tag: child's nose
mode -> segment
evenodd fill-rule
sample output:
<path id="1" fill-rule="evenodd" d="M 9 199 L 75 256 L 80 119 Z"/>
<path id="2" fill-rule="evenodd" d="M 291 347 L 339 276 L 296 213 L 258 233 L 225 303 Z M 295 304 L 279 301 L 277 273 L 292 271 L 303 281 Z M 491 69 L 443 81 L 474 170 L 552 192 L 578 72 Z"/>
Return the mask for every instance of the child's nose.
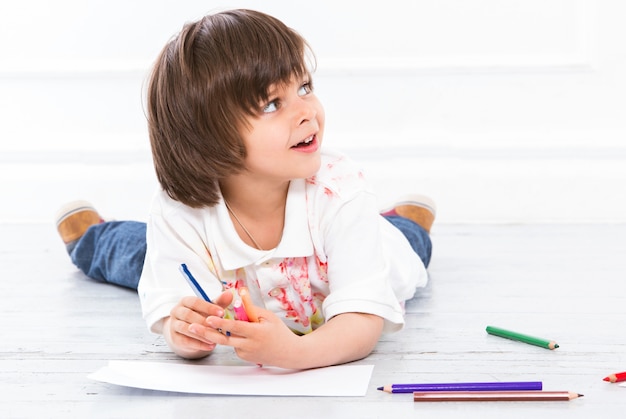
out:
<path id="1" fill-rule="evenodd" d="M 298 101 L 298 104 L 296 112 L 297 124 L 300 125 L 315 118 L 317 114 L 317 109 L 315 105 L 312 101 L 300 98 Z"/>

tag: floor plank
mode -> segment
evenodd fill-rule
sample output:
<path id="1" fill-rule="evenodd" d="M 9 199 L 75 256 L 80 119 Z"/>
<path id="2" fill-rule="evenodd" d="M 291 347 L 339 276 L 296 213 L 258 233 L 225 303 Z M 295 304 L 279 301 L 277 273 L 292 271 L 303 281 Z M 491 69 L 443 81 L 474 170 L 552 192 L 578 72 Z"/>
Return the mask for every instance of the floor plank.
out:
<path id="1" fill-rule="evenodd" d="M 626 370 L 626 298 L 624 277 L 626 269 L 626 224 L 572 225 L 438 225 L 433 232 L 435 251 L 430 271 L 432 281 L 407 304 L 407 327 L 400 333 L 384 336 L 370 357 L 359 362 L 376 364 L 366 398 L 228 397 L 167 393 L 125 388 L 92 381 L 86 376 L 113 359 L 184 362 L 170 353 L 161 338 L 147 332 L 135 292 L 91 281 L 79 273 L 70 263 L 52 225 L 37 224 L 0 224 L 0 293 L 2 297 L 0 331 L 0 418 L 58 417 L 203 417 L 212 411 L 255 418 L 309 417 L 344 418 L 434 417 L 443 418 L 497 418 L 558 417 L 581 418 L 615 416 L 626 410 L 626 389 L 601 381 L 609 373 Z M 408 395 L 390 395 L 376 390 L 378 386 L 396 382 L 504 381 L 542 380 L 545 389 L 577 391 L 586 396 L 570 402 L 442 403 L 413 403 Z M 484 328 L 490 324 L 554 339 L 561 347 L 552 351 L 488 335 Z M 205 364 L 239 363 L 230 349 L 220 347 L 214 355 L 198 363 Z"/>

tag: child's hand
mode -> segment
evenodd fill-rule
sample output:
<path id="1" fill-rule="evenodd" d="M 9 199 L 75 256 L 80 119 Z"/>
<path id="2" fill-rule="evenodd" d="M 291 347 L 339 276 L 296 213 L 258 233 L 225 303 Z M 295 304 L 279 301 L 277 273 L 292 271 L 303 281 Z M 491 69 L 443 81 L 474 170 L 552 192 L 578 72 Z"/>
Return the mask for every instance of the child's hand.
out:
<path id="1" fill-rule="evenodd" d="M 340 364 L 363 358 L 373 350 L 383 330 L 384 320 L 380 317 L 372 314 L 348 312 L 335 316 L 311 333 L 301 336 L 295 334 L 272 312 L 256 307 L 259 318 L 259 323 L 251 323 L 220 318 L 219 316 L 210 316 L 205 320 L 212 334 L 204 337 L 218 344 L 232 346 L 241 359 L 254 363 L 292 369 L 305 369 Z M 218 333 L 216 329 L 222 329 L 225 334 Z"/>
<path id="2" fill-rule="evenodd" d="M 185 358 L 199 358 L 208 355 L 216 347 L 216 342 L 206 337 L 211 335 L 211 333 L 207 333 L 205 319 L 209 316 L 215 316 L 220 318 L 224 316 L 224 309 L 232 302 L 232 293 L 227 291 L 219 296 L 212 304 L 196 297 L 185 297 L 171 310 L 170 315 L 166 320 L 164 326 L 164 336 L 171 349 L 177 354 Z M 212 332 L 219 334 L 216 330 Z"/>
<path id="3" fill-rule="evenodd" d="M 205 320 L 210 329 L 216 330 L 221 329 L 223 333 L 216 335 L 207 335 L 206 338 L 214 339 L 215 343 L 233 347 L 240 358 L 253 363 L 264 365 L 270 365 L 289 368 L 296 363 L 301 354 L 298 348 L 301 339 L 288 328 L 275 314 L 270 311 L 255 307 L 259 319 L 257 323 L 225 319 L 220 316 L 210 316 Z"/>

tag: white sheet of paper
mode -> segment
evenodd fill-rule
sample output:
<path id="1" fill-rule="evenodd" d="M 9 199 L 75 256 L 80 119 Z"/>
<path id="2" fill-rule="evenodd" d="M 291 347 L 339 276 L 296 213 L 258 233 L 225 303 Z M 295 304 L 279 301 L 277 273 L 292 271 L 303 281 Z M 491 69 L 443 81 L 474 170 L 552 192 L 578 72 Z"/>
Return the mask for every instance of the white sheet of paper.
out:
<path id="1" fill-rule="evenodd" d="M 91 379 L 122 386 L 153 390 L 205 394 L 277 396 L 362 396 L 366 394 L 374 365 L 341 365 L 309 370 L 289 370 L 269 367 L 247 366 L 214 366 L 134 361 L 109 361 L 108 365 L 89 375 Z"/>

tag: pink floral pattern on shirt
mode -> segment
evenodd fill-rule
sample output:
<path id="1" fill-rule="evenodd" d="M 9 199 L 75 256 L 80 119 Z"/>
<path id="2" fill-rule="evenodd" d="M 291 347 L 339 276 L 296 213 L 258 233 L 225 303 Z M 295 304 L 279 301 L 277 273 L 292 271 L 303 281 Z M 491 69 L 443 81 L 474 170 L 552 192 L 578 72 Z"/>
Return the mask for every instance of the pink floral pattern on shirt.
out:
<path id="1" fill-rule="evenodd" d="M 322 306 L 326 293 L 313 291 L 321 285 L 327 286 L 328 282 L 327 273 L 327 264 L 316 258 L 297 257 L 278 260 L 273 266 L 274 273 L 284 279 L 278 286 L 274 286 L 262 296 L 266 306 L 277 314 L 294 333 L 301 334 L 309 333 L 325 322 L 322 312 Z M 244 268 L 239 268 L 234 271 L 226 272 L 224 276 L 229 277 L 224 284 L 226 289 L 238 289 L 243 286 L 249 287 L 253 284 L 260 290 L 263 279 L 255 278 Z M 317 287 L 312 286 L 311 281 L 319 285 Z"/>

